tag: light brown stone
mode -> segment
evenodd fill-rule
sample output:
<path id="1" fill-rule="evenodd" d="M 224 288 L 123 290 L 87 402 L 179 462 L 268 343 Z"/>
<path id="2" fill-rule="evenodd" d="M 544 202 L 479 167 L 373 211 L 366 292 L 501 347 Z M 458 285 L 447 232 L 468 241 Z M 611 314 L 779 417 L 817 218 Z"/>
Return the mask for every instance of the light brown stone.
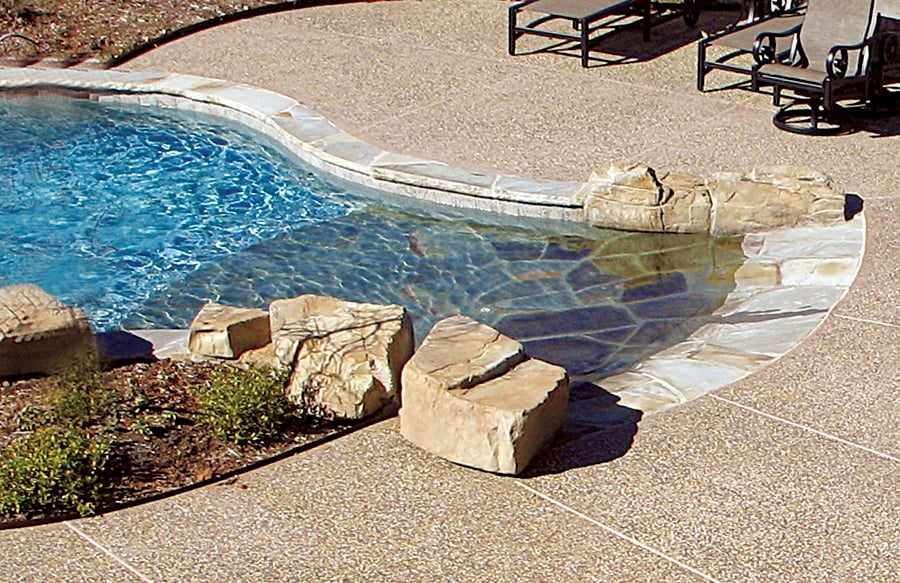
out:
<path id="1" fill-rule="evenodd" d="M 664 176 L 661 180 L 662 187 L 667 193 L 666 199 L 661 206 L 663 231 L 679 233 L 702 233 L 709 232 L 711 223 L 712 200 L 708 189 L 703 179 L 696 176 L 684 173 L 672 173 Z"/>
<path id="2" fill-rule="evenodd" d="M 411 320 L 402 306 L 357 303 L 321 296 L 306 295 L 295 298 L 274 301 L 269 307 L 275 355 L 282 364 L 293 368 L 288 387 L 289 398 L 322 415 L 353 419 L 363 418 L 376 412 L 399 393 L 401 369 L 414 350 L 414 335 Z"/>
<path id="3" fill-rule="evenodd" d="M 714 174 L 708 182 L 716 211 L 711 230 L 712 234 L 738 234 L 777 228 L 816 224 L 825 224 L 842 221 L 844 214 L 845 196 L 833 187 L 829 180 L 822 174 L 811 170 L 793 167 L 774 167 L 758 169 L 746 175 Z"/>
<path id="4" fill-rule="evenodd" d="M 96 347 L 89 323 L 81 310 L 67 306 L 36 285 L 27 284 L 0 288 L 0 376 L 56 373 L 65 368 L 78 358 L 95 353 Z"/>
<path id="5" fill-rule="evenodd" d="M 240 362 L 251 366 L 262 367 L 267 367 L 275 369 L 280 368 L 281 364 L 275 355 L 274 346 L 271 342 L 264 346 L 243 352 L 239 358 Z"/>
<path id="6" fill-rule="evenodd" d="M 595 172 L 582 194 L 585 219 L 595 226 L 648 232 L 709 233 L 716 235 L 735 235 L 812 224 L 828 224 L 843 220 L 845 196 L 834 187 L 825 175 L 810 169 L 783 166 L 756 169 L 746 174 L 730 172 L 714 174 L 708 179 L 690 174 L 659 171 L 642 164 L 612 164 L 603 175 Z"/>
<path id="7" fill-rule="evenodd" d="M 436 455 L 459 464 L 502 474 L 519 474 L 541 449 L 547 445 L 565 422 L 568 402 L 568 376 L 563 368 L 534 359 L 528 359 L 518 342 L 483 324 L 461 315 L 438 322 L 403 370 L 402 406 L 400 412 L 401 434 L 414 444 Z"/>
<path id="8" fill-rule="evenodd" d="M 239 357 L 248 350 L 264 346 L 270 342 L 269 315 L 264 309 L 233 307 L 215 303 L 208 303 L 202 307 L 191 323 L 189 345 L 192 356 L 234 359 Z"/>
<path id="9" fill-rule="evenodd" d="M 440 389 L 467 388 L 503 374 L 526 358 L 523 346 L 517 341 L 504 335 L 490 327 L 466 316 L 455 316 L 439 321 L 431 330 L 414 356 L 414 360 L 404 371 L 404 379 L 408 378 L 416 385 L 428 384 Z"/>
<path id="10" fill-rule="evenodd" d="M 584 204 L 585 218 L 591 224 L 604 227 L 649 232 L 665 232 L 696 233 L 709 231 L 711 203 L 708 191 L 702 178 L 683 173 L 659 173 L 645 165 L 612 164 L 604 177 L 594 174 Z"/>
<path id="11" fill-rule="evenodd" d="M 656 206 L 664 202 L 665 196 L 660 187 L 660 183 L 654 170 L 645 164 L 617 163 L 612 163 L 606 171 L 606 175 L 610 182 L 617 190 L 616 194 L 610 196 L 615 200 L 628 204 L 634 204 L 646 206 Z"/>

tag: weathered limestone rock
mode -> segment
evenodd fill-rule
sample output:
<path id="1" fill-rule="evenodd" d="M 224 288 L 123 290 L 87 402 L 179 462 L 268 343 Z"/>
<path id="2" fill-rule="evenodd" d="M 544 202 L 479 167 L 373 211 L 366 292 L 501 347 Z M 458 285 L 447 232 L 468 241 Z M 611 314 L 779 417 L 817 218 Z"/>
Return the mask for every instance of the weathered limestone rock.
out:
<path id="1" fill-rule="evenodd" d="M 191 354 L 203 357 L 234 359 L 239 357 L 248 350 L 258 348 L 270 343 L 269 315 L 265 310 L 253 308 L 241 308 L 212 303 L 208 303 L 202 307 L 191 323 L 189 345 Z"/>
<path id="2" fill-rule="evenodd" d="M 528 359 L 520 343 L 468 317 L 456 316 L 438 322 L 403 369 L 400 417 L 401 434 L 413 443 L 434 454 L 454 462 L 492 472 L 507 474 L 519 474 L 534 456 L 548 443 L 565 422 L 568 402 L 568 375 L 563 368 L 535 359 Z"/>
<path id="3" fill-rule="evenodd" d="M 324 296 L 304 295 L 296 298 L 274 301 L 270 306 L 270 318 L 275 355 L 282 364 L 293 368 L 288 387 L 288 396 L 296 402 L 301 402 L 324 415 L 358 420 L 374 413 L 398 394 L 402 367 L 412 354 L 414 347 L 414 334 L 411 320 L 404 308 L 396 305 L 379 305 L 349 302 Z"/>
<path id="4" fill-rule="evenodd" d="M 823 224 L 839 222 L 844 218 L 845 196 L 834 188 L 829 179 L 820 173 L 806 169 L 793 167 L 773 167 L 757 169 L 746 175 L 727 173 L 714 174 L 708 182 L 716 210 L 711 232 L 715 234 L 739 234 L 770 229 L 774 227 L 790 227 L 811 224 Z"/>
<path id="5" fill-rule="evenodd" d="M 264 346 L 246 351 L 238 358 L 240 362 L 251 366 L 262 367 L 267 367 L 275 369 L 281 368 L 282 365 L 275 355 L 274 346 L 271 342 Z"/>
<path id="6" fill-rule="evenodd" d="M 595 172 L 582 195 L 586 220 L 595 226 L 652 232 L 709 233 L 716 235 L 741 234 L 809 224 L 826 224 L 843 220 L 845 196 L 834 188 L 826 176 L 808 169 L 792 167 L 761 168 L 747 174 L 733 173 L 717 173 L 707 179 L 690 174 L 658 171 L 641 164 L 612 164 L 603 175 Z"/>
<path id="7" fill-rule="evenodd" d="M 585 215 L 588 222 L 597 226 L 651 232 L 667 232 L 696 233 L 709 231 L 712 202 L 702 178 L 682 173 L 658 173 L 646 165 L 634 164 L 612 164 L 604 177 L 594 174 L 589 182 L 590 189 L 584 204 Z"/>
<path id="8" fill-rule="evenodd" d="M 66 306 L 38 286 L 27 284 L 0 288 L 0 376 L 7 376 L 59 372 L 78 358 L 95 352 L 96 348 L 89 323 L 81 310 Z"/>

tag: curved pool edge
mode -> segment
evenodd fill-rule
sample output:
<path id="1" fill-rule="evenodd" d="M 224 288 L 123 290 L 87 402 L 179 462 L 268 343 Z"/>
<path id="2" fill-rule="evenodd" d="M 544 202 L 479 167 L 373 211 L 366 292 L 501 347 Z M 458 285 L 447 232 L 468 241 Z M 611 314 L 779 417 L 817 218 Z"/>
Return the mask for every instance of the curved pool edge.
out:
<path id="1" fill-rule="evenodd" d="M 708 323 L 691 334 L 687 339 L 648 358 L 625 371 L 603 378 L 598 384 L 618 398 L 618 405 L 649 413 L 687 402 L 746 377 L 788 353 L 822 324 L 840 300 L 846 295 L 860 268 L 865 249 L 865 220 L 862 214 L 843 224 L 785 229 L 743 236 L 742 248 L 747 259 L 735 274 L 735 287 Z M 327 120 L 289 97 L 265 90 L 214 79 L 178 74 L 19 68 L 0 68 L 0 89 L 55 89 L 96 92 L 97 98 L 192 110 L 226 117 L 269 135 L 313 168 L 363 186 L 447 205 L 522 216 L 575 221 L 584 221 L 579 195 L 585 183 L 536 180 L 455 168 L 443 163 L 385 151 L 345 133 Z M 186 351 L 187 331 L 137 331 L 138 335 L 153 344 L 157 356 L 176 356 Z M 609 403 L 608 395 L 597 398 Z"/>
<path id="2" fill-rule="evenodd" d="M 582 204 L 577 197 L 585 183 L 525 179 L 517 176 L 454 168 L 444 163 L 386 151 L 343 132 L 327 119 L 291 98 L 271 91 L 215 79 L 179 74 L 59 69 L 0 68 L 0 90 L 48 88 L 98 93 L 97 99 L 190 110 L 220 116 L 242 123 L 275 139 L 306 164 L 342 179 L 367 187 L 451 206 L 540 218 L 582 221 Z"/>

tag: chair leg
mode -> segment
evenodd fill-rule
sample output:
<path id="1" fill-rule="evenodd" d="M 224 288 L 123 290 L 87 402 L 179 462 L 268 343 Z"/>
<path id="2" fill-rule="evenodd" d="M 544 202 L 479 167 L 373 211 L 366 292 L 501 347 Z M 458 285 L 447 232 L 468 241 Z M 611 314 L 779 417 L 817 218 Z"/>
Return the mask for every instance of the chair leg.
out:
<path id="1" fill-rule="evenodd" d="M 580 31 L 581 35 L 581 66 L 586 69 L 589 65 L 589 38 L 590 26 L 586 21 L 582 20 L 580 23 L 581 29 Z"/>
<path id="2" fill-rule="evenodd" d="M 650 0 L 646 0 L 644 3 L 643 18 L 643 41 L 647 43 L 650 39 L 651 15 L 652 4 Z"/>
<path id="3" fill-rule="evenodd" d="M 683 0 L 682 17 L 686 25 L 693 28 L 699 20 L 700 11 L 700 7 L 698 4 L 698 0 Z"/>
<path id="4" fill-rule="evenodd" d="M 820 112 L 821 108 L 819 103 L 811 101 L 809 106 L 810 110 L 810 127 L 812 131 L 817 133 L 820 128 L 819 124 L 820 116 Z"/>
<path id="5" fill-rule="evenodd" d="M 516 44 L 517 36 L 516 32 L 517 20 L 517 11 L 514 6 L 509 8 L 509 19 L 508 42 L 508 51 L 510 55 L 516 55 Z"/>
<path id="6" fill-rule="evenodd" d="M 706 43 L 702 40 L 698 42 L 697 82 L 697 90 L 704 93 L 705 83 L 705 76 L 707 72 L 706 65 Z"/>
<path id="7" fill-rule="evenodd" d="M 773 117 L 773 124 L 778 128 L 791 133 L 806 135 L 836 135 L 848 133 L 852 128 L 851 122 L 841 110 L 829 111 L 824 109 L 821 98 L 811 98 L 791 102 L 778 110 Z"/>

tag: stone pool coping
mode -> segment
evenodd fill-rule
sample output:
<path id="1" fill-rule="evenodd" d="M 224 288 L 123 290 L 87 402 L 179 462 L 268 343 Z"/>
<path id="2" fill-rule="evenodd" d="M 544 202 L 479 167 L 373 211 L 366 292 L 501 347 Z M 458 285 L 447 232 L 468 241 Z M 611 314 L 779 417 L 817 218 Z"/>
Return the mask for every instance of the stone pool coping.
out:
<path id="1" fill-rule="evenodd" d="M 278 93 L 225 81 L 181 74 L 17 68 L 0 68 L 0 90 L 35 89 L 73 90 L 95 95 L 98 100 L 113 100 L 192 110 L 230 118 L 271 136 L 312 167 L 363 186 L 448 205 L 523 216 L 575 221 L 584 220 L 580 195 L 586 183 L 539 180 L 456 168 L 440 162 L 389 152 L 355 138 L 295 100 Z M 840 225 L 792 228 L 745 235 L 741 246 L 747 259 L 735 274 L 735 287 L 708 323 L 682 341 L 599 383 L 618 398 L 618 404 L 647 413 L 683 403 L 734 382 L 771 363 L 795 347 L 825 320 L 839 301 L 846 295 L 860 268 L 865 249 L 865 221 L 862 214 Z M 186 353 L 187 331 L 132 331 L 153 344 L 157 357 L 177 356 Z"/>

